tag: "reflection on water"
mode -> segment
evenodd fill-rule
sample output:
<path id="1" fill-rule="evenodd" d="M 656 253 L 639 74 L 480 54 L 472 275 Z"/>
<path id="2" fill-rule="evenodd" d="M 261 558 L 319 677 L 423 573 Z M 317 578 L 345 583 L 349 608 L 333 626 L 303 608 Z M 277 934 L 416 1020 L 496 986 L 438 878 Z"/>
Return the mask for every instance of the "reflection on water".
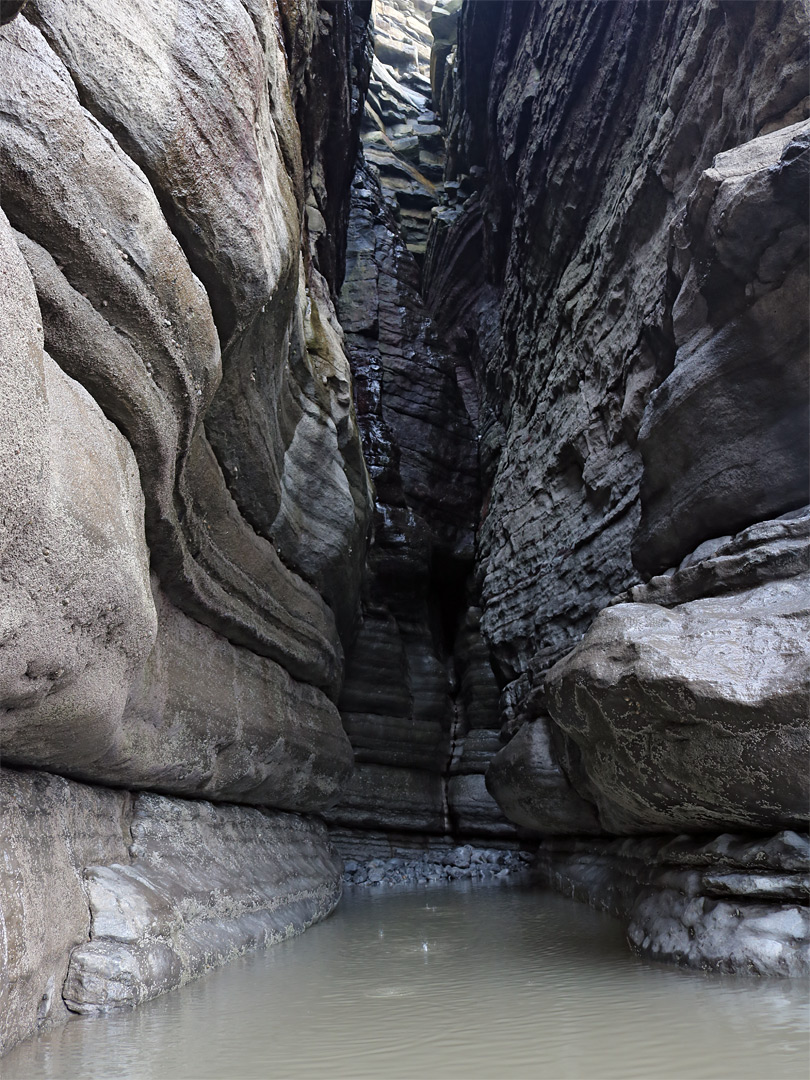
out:
<path id="1" fill-rule="evenodd" d="M 335 915 L 297 939 L 248 956 L 198 982 L 137 1009 L 106 1018 L 78 1020 L 17 1048 L 2 1062 L 2 1080 L 109 1080 L 294 1080 L 341 1077 L 380 1080 L 489 1080 L 632 1080 L 721 1078 L 730 1080 L 808 1077 L 808 986 L 772 980 L 728 979 L 648 964 L 628 955 L 620 925 L 608 917 L 557 896 L 508 884 L 490 887 L 461 884 L 430 890 L 359 890 L 347 896 Z"/>

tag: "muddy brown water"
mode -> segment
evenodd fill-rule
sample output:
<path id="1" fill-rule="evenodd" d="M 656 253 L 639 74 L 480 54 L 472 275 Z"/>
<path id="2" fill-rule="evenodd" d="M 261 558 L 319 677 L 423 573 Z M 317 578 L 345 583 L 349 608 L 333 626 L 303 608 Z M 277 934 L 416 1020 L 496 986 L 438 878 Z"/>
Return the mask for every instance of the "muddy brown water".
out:
<path id="1" fill-rule="evenodd" d="M 572 901 L 512 883 L 488 886 L 466 883 L 428 889 L 351 889 L 336 914 L 301 937 L 245 957 L 199 981 L 141 1007 L 104 1018 L 78 1019 L 17 1047 L 0 1064 L 2 1080 L 301 1080 L 345 1077 L 354 1080 L 621 1080 L 671 1078 L 678 1080 L 772 1080 L 808 1077 L 810 990 L 803 983 L 710 976 L 647 963 L 628 954 L 619 923 Z"/>

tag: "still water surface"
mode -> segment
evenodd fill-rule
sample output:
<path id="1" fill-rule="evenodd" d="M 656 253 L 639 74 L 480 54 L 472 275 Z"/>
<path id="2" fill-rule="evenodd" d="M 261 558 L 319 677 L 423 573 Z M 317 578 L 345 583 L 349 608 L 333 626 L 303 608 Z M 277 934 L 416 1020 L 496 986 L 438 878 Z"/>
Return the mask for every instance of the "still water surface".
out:
<path id="1" fill-rule="evenodd" d="M 620 925 L 609 917 L 554 895 L 513 885 L 474 886 L 464 883 L 435 889 L 350 890 L 335 915 L 297 939 L 245 957 L 199 981 L 137 1009 L 106 1018 L 77 1020 L 17 1048 L 2 1063 L 2 1080 L 296 1080 L 344 1078 L 355 1080 L 618 1080 L 673 1078 L 680 1080 L 773 1080 L 808 1077 L 808 986 L 773 980 L 726 979 L 644 963 L 628 954 Z"/>

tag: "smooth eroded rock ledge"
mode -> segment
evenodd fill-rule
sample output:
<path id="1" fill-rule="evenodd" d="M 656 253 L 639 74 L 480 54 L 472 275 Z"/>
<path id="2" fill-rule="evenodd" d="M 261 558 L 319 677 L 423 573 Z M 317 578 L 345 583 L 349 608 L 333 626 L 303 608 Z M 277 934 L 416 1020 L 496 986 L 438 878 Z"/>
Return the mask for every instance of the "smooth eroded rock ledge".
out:
<path id="1" fill-rule="evenodd" d="M 5 856 L 0 867 L 0 912 L 8 949 L 0 992 L 0 1052 L 46 1025 L 66 1019 L 69 1012 L 94 1013 L 141 1003 L 194 978 L 252 948 L 268 945 L 299 933 L 331 912 L 341 895 L 343 865 L 319 820 L 291 814 L 92 787 L 47 774 L 1 769 L 0 778 L 0 840 Z"/>

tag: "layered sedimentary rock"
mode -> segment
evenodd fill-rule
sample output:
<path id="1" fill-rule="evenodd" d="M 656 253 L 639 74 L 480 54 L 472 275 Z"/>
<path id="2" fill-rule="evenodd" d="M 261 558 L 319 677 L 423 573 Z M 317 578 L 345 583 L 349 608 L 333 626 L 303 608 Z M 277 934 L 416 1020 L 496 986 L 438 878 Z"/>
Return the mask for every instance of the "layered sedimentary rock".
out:
<path id="1" fill-rule="evenodd" d="M 440 176 L 443 144 L 428 98 L 427 5 L 404 0 L 375 6 L 375 57 L 363 131 L 363 153 L 354 180 L 347 244 L 347 271 L 338 306 L 353 374 L 364 454 L 375 486 L 376 502 L 372 543 L 366 563 L 362 624 L 350 651 L 339 706 L 358 764 L 346 793 L 329 814 L 330 821 L 344 827 L 514 838 L 517 834 L 486 791 L 484 773 L 498 746 L 497 682 L 480 631 L 480 612 L 470 580 L 481 495 L 472 377 L 465 362 L 450 354 L 420 296 L 420 262 L 430 211 L 443 191 L 425 178 Z M 424 212 L 417 221 L 417 195 Z"/>
<path id="2" fill-rule="evenodd" d="M 5 922 L 23 966 L 3 1015 L 4 1046 L 64 1013 L 63 999 L 76 1009 L 143 1000 L 252 945 L 326 915 L 338 896 L 340 872 L 316 827 L 278 811 L 317 811 L 332 801 L 352 771 L 352 753 L 335 704 L 343 673 L 343 645 L 355 626 L 372 495 L 352 403 L 350 374 L 333 302 L 343 274 L 348 196 L 368 68 L 365 4 L 181 2 L 166 6 L 44 0 L 4 6 L 0 45 L 0 228 L 2 351 L 2 579 L 1 742 L 4 765 L 52 774 L 6 771 L 7 842 L 18 867 L 0 892 Z M 64 928 L 49 927 L 43 949 L 25 936 L 49 919 L 47 895 L 70 896 Z M 131 902 L 147 921 L 99 930 L 102 909 Z M 49 806 L 66 847 L 47 852 L 35 826 Z M 128 816 L 148 822 L 154 844 L 135 854 Z M 145 791 L 274 808 L 254 810 L 133 794 Z M 203 896 L 206 877 L 223 904 Z M 102 817 L 120 822 L 114 842 Z M 301 885 L 284 875 L 298 864 Z"/>
<path id="3" fill-rule="evenodd" d="M 474 576 L 481 595 L 481 628 L 502 687 L 499 711 L 505 745 L 487 771 L 487 786 L 512 819 L 540 834 L 771 832 L 807 829 L 808 556 L 802 507 L 807 501 L 807 20 L 801 4 L 490 3 L 480 0 L 458 15 L 456 41 L 437 40 L 433 80 L 448 138 L 446 180 L 467 184 L 468 199 L 437 211 L 426 255 L 424 288 L 438 333 L 474 375 L 484 499 Z M 777 917 L 758 945 L 728 947 L 728 968 L 793 972 L 799 937 L 784 924 L 783 961 L 758 968 L 751 956 L 782 933 Z M 649 946 L 649 952 L 697 965 L 720 962 L 722 934 L 710 935 L 691 948 Z M 593 840 L 580 848 L 613 857 L 607 842 Z M 712 892 L 693 922 L 710 919 Z M 556 849 L 549 849 L 545 873 L 553 879 Z"/>
<path id="4" fill-rule="evenodd" d="M 562 892 L 612 913 L 628 921 L 628 938 L 633 948 L 647 958 L 674 962 L 705 970 L 766 976 L 806 977 L 810 971 L 810 912 L 807 905 L 810 850 L 807 837 L 788 830 L 766 839 L 724 834 L 708 841 L 686 835 L 601 842 L 577 840 L 544 841 L 535 859 L 536 872 Z"/>
<path id="5" fill-rule="evenodd" d="M 129 642 L 129 668 L 109 679 L 113 697 L 102 706 L 112 739 L 118 734 L 124 696 L 155 638 L 155 606 L 144 586 L 147 554 L 170 601 L 223 637 L 221 651 L 238 645 L 268 658 L 263 680 L 277 683 L 290 708 L 303 695 L 316 704 L 309 717 L 335 715 L 310 687 L 334 693 L 341 675 L 342 652 L 336 625 L 351 626 L 369 494 L 348 388 L 348 371 L 326 285 L 312 262 L 305 271 L 299 236 L 306 186 L 282 43 L 274 26 L 254 25 L 241 5 L 223 4 L 218 22 L 203 26 L 199 12 L 183 6 L 173 27 L 145 10 L 122 27 L 122 13 L 80 5 L 40 4 L 4 29 L 3 203 L 33 277 L 39 303 L 29 302 L 28 323 L 43 327 L 48 369 L 58 367 L 86 387 L 86 407 L 119 443 L 124 476 L 108 481 L 109 510 L 83 501 L 105 494 L 100 472 L 93 491 L 68 496 L 79 512 L 105 522 L 128 506 L 121 485 L 133 482 L 133 450 L 145 499 L 146 545 L 137 504 L 130 508 L 130 548 L 94 537 L 112 564 L 139 563 L 138 619 L 124 590 L 128 577 L 99 570 L 92 580 L 108 594 L 95 601 L 83 594 L 86 621 L 111 604 Z M 125 776 L 59 752 L 71 723 L 65 705 L 61 730 L 51 727 L 34 758 L 23 731 L 44 721 L 16 715 L 12 709 L 5 751 L 11 761 L 73 771 L 87 779 L 153 783 L 156 761 L 132 762 Z M 88 459 L 94 439 L 90 425 L 63 411 L 51 424 L 85 445 L 58 447 L 59 435 L 50 433 L 54 477 L 61 456 Z M 78 629 L 55 543 L 40 556 L 54 577 L 54 605 L 75 649 Z M 276 463 L 258 468 L 252 488 L 235 460 L 245 448 L 241 424 L 250 429 Z M 187 85 L 180 76 L 180 45 L 200 57 L 198 79 Z M 49 646 L 54 668 L 35 677 L 65 680 L 72 668 Z M 257 389 L 232 400 L 227 387 L 238 371 Z M 317 485 L 306 480 L 306 455 L 327 459 Z M 132 58 L 127 34 L 150 44 L 149 60 Z M 257 67 L 287 90 L 273 97 L 274 120 L 264 77 L 257 82 Z M 14 577 L 23 577 L 23 557 L 7 550 L 6 563 Z M 228 84 L 221 112 L 205 107 L 205 92 L 216 95 Z M 56 686 L 39 712 L 78 691 Z M 229 64 L 210 64 L 204 47 L 225 49 Z M 114 634 L 93 623 L 107 650 L 115 644 Z M 251 520 L 250 497 L 263 506 L 265 521 Z M 256 116 L 256 132 L 238 127 L 251 108 Z M 227 163 L 237 154 L 246 158 L 238 179 Z M 232 447 L 215 434 L 226 416 Z M 141 63 L 134 93 L 128 63 Z M 102 416 L 100 406 L 126 436 L 129 446 Z M 29 537 L 42 537 L 42 526 L 28 520 Z M 337 619 L 326 600 L 338 593 Z M 52 499 L 62 488 L 43 479 Z M 54 415 L 54 395 L 40 410 Z M 121 63 L 100 58 L 121 51 Z"/>
<path id="6" fill-rule="evenodd" d="M 147 1000 L 229 960 L 247 949 L 289 937 L 328 914 L 340 896 L 342 863 L 326 839 L 323 825 L 296 815 L 92 787 L 42 772 L 1 769 L 0 774 L 0 829 L 4 854 L 0 875 L 3 902 L 4 976 L 0 989 L 3 1011 L 3 1051 L 37 1027 L 67 1018 L 67 1012 L 90 1013 Z"/>
<path id="7" fill-rule="evenodd" d="M 277 0 L 112 4 L 105 0 L 9 0 L 0 7 L 0 387 L 1 711 L 7 864 L 2 899 L 12 992 L 3 1010 L 5 1046 L 62 1015 L 144 1000 L 251 946 L 302 928 L 336 902 L 341 870 L 311 812 L 327 811 L 335 828 L 375 830 L 372 846 L 547 836 L 538 866 L 545 879 L 621 913 L 640 952 L 692 965 L 777 975 L 801 973 L 806 891 L 808 623 L 807 306 L 807 13 L 800 2 L 605 3 L 393 0 L 377 3 L 374 69 L 365 1 Z"/>
<path id="8" fill-rule="evenodd" d="M 800 451 L 808 429 L 808 348 L 805 298 L 808 292 L 808 187 L 810 183 L 810 124 L 800 122 L 765 135 L 715 157 L 712 167 L 704 172 L 672 226 L 669 259 L 673 284 L 680 286 L 672 304 L 672 330 L 676 349 L 673 371 L 649 398 L 638 436 L 643 465 L 640 526 L 634 541 L 634 563 L 644 571 L 660 571 L 680 561 L 697 544 L 779 514 L 805 502 L 810 484 L 807 455 Z"/>
<path id="9" fill-rule="evenodd" d="M 377 169 L 384 197 L 397 222 L 407 250 L 419 260 L 424 256 L 432 214 L 443 192 L 444 141 L 431 100 L 431 54 L 432 36 L 428 21 L 431 15 L 431 0 L 377 0 L 374 12 L 374 57 L 365 108 L 365 120 L 362 138 L 366 161 Z"/>
<path id="10" fill-rule="evenodd" d="M 482 460 L 493 474 L 479 541 L 484 604 L 483 626 L 506 680 L 545 670 L 584 632 L 597 610 L 638 577 L 631 560 L 644 461 L 637 441 L 649 395 L 672 370 L 680 340 L 673 329 L 672 225 L 717 154 L 800 118 L 806 91 L 805 21 L 800 5 L 510 4 L 480 2 L 465 7 L 459 31 L 457 89 L 449 125 L 448 170 L 460 177 L 485 167 L 488 181 L 446 228 L 437 227 L 433 252 L 428 252 L 427 296 L 442 326 L 457 319 L 471 330 L 463 289 L 496 289 L 499 335 L 474 353 L 481 403 Z M 780 505 L 759 516 L 774 516 L 802 503 L 792 484 Z M 723 532 L 708 522 L 704 536 L 685 536 L 679 560 L 702 540 Z M 797 303 L 790 310 L 798 341 L 804 313 Z M 783 408 L 793 408 L 795 384 L 784 384 Z M 801 242 L 795 253 L 784 251 L 784 266 L 801 262 Z"/>
<path id="11" fill-rule="evenodd" d="M 373 170 L 363 164 L 354 179 L 348 239 L 347 272 L 338 307 L 354 376 L 358 421 L 376 494 L 373 539 L 367 560 L 362 623 L 349 654 L 339 708 L 356 754 L 356 771 L 345 794 L 328 816 L 336 824 L 361 828 L 515 835 L 484 788 L 483 774 L 490 755 L 475 761 L 473 729 L 495 731 L 497 687 L 467 589 L 479 495 L 476 437 L 453 362 L 434 336 L 419 293 L 419 272 Z"/>

